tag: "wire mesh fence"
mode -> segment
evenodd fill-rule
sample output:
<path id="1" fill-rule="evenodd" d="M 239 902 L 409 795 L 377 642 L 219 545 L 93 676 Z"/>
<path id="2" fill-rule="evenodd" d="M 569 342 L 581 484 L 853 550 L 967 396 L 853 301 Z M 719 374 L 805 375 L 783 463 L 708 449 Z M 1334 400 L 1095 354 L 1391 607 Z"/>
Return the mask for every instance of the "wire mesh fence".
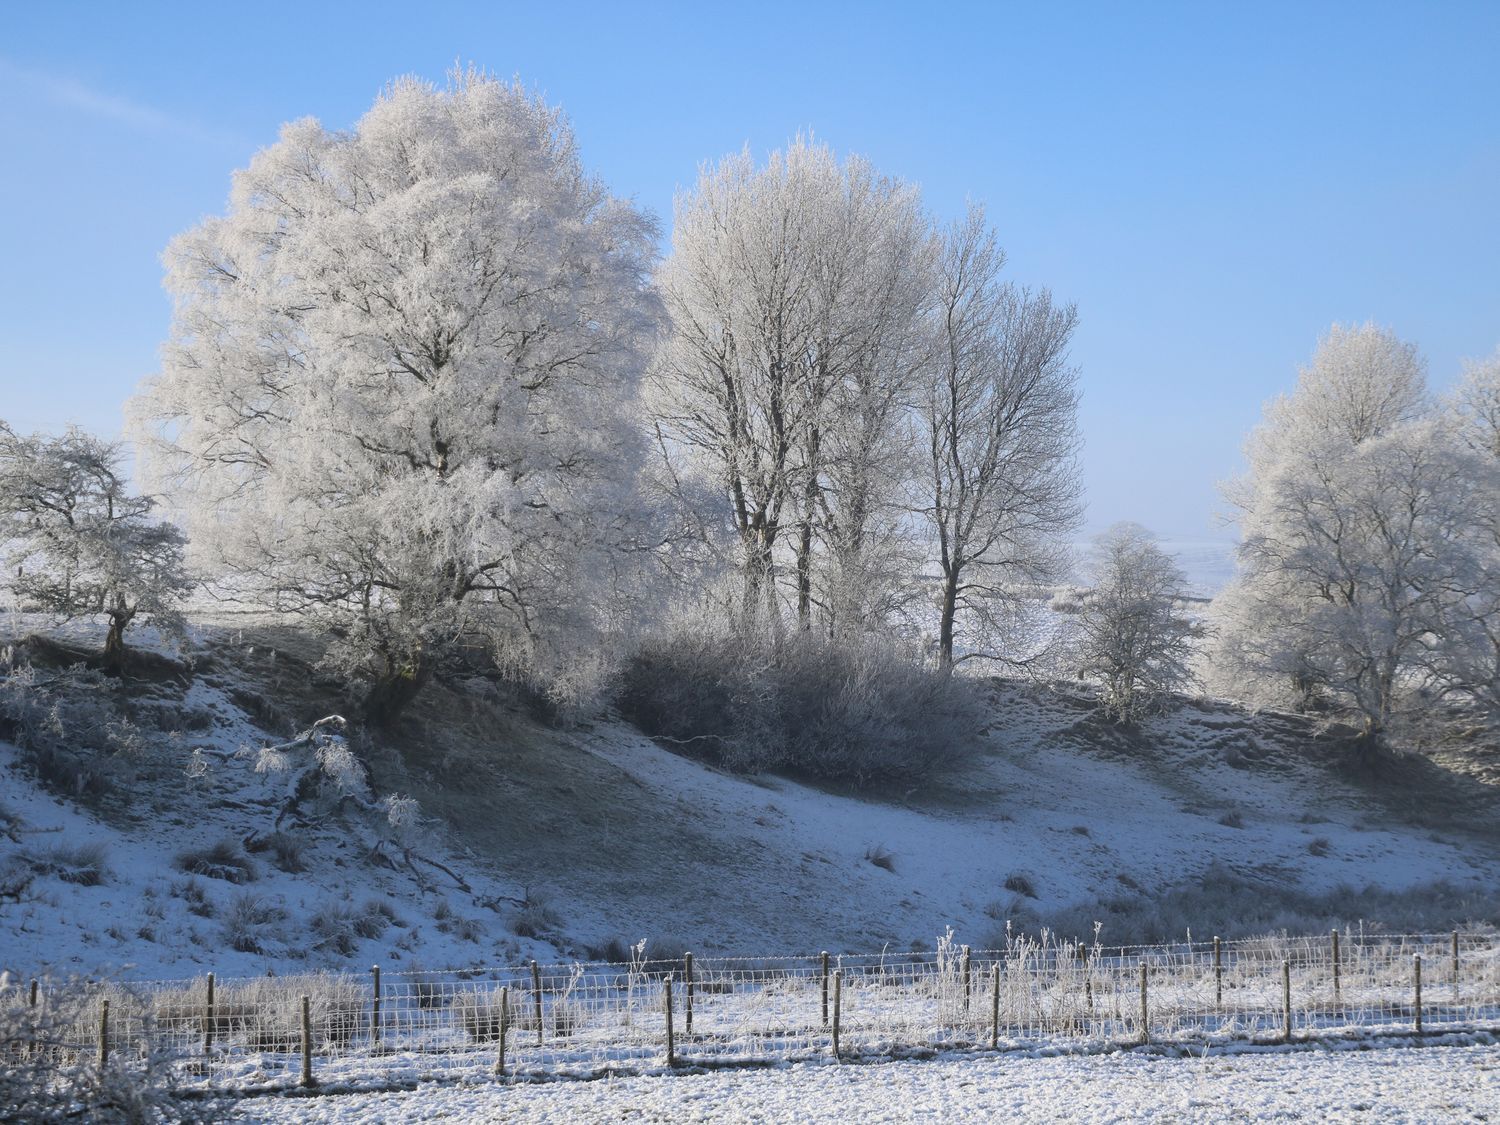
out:
<path id="1" fill-rule="evenodd" d="M 96 984 L 70 994 L 66 1030 L 47 1045 L 60 1066 L 113 1060 L 113 1066 L 165 1060 L 182 1082 L 211 1089 L 249 1091 L 298 1085 L 377 1086 L 432 1079 L 580 1077 L 837 1057 L 904 1056 L 950 1050 L 1087 1049 L 1152 1042 L 1200 1045 L 1442 1031 L 1500 1031 L 1500 941 L 1490 934 L 1367 935 L 1334 932 L 1329 935 L 1118 948 L 1075 942 L 1015 938 L 999 950 L 972 950 L 945 937 L 928 953 L 696 959 L 521 966 L 441 972 L 323 973 L 278 977 Z M 43 1011 L 62 994 L 44 985 L 9 989 L 0 1003 Z"/>

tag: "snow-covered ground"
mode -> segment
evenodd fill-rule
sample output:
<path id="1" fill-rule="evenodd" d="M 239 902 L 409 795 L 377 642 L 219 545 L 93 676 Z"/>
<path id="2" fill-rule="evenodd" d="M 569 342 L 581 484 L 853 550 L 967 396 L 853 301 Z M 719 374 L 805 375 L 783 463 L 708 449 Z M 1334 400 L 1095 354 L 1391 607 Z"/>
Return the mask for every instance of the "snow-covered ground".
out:
<path id="1" fill-rule="evenodd" d="M 648 936 L 702 954 L 769 956 L 818 952 L 904 952 L 952 928 L 958 941 L 982 948 L 1003 937 L 1005 919 L 1086 912 L 1074 937 L 1086 937 L 1098 904 L 1228 872 L 1270 888 L 1325 893 L 1341 886 L 1422 889 L 1441 883 L 1483 894 L 1500 882 L 1500 848 L 1478 814 L 1431 793 L 1364 786 L 1328 768 L 1306 722 L 1209 703 L 1187 705 L 1126 739 L 1096 724 L 1085 696 L 997 683 L 994 724 L 978 756 L 945 784 L 879 797 L 831 791 L 779 777 L 737 778 L 667 750 L 617 720 L 559 730 L 450 692 L 413 721 L 423 736 L 387 785 L 418 798 L 433 827 L 424 851 L 452 867 L 469 890 L 431 868 L 418 873 L 372 863 L 358 834 L 336 815 L 293 829 L 305 845 L 302 872 L 280 871 L 269 852 L 253 856 L 257 879 L 241 885 L 176 870 L 181 852 L 270 828 L 286 780 L 255 773 L 252 757 L 212 757 L 206 778 L 175 770 L 103 817 L 40 787 L 15 748 L 0 741 L 0 802 L 28 826 L 17 841 L 0 837 L 0 861 L 98 843 L 107 871 L 97 886 L 40 876 L 34 901 L 0 909 L 0 968 L 19 976 L 115 973 L 126 979 L 257 976 L 316 968 L 411 970 L 572 960 Z M 181 708 L 202 720 L 173 744 L 185 768 L 194 745 L 228 752 L 273 741 L 245 702 L 306 678 L 291 648 L 268 652 L 265 638 L 204 628 L 193 643 L 213 660 L 183 682 Z M 331 937 L 310 930 L 319 913 L 362 912 L 374 901 L 395 918 Z M 231 918 L 246 897 L 270 908 L 252 949 L 231 940 Z M 443 729 L 444 707 L 474 712 L 469 728 Z M 293 716 L 302 726 L 319 717 L 324 701 L 309 696 Z M 524 918 L 517 899 L 549 902 Z M 1188 917 L 1199 939 L 1213 933 Z"/>
<path id="2" fill-rule="evenodd" d="M 339 1123 L 345 1125 L 430 1121 L 572 1123 L 603 1121 L 724 1122 L 1087 1121 L 1091 1122 L 1312 1121 L 1485 1121 L 1500 1107 L 1500 1049 L 1493 1045 L 1334 1051 L 1319 1049 L 1168 1058 L 1137 1053 L 1033 1058 L 996 1057 L 855 1065 L 806 1065 L 705 1074 L 526 1085 L 427 1086 L 411 1092 L 314 1098 L 262 1098 L 241 1104 L 240 1119 L 272 1123 Z"/>
<path id="3" fill-rule="evenodd" d="M 224 977 L 315 967 L 431 968 L 585 957 L 611 940 L 665 937 L 705 955 L 904 951 L 953 927 L 960 941 L 984 947 L 1018 911 L 1036 917 L 1114 896 L 1150 892 L 1223 868 L 1275 887 L 1325 892 L 1341 885 L 1423 889 L 1439 882 L 1482 890 L 1500 882 L 1500 856 L 1491 838 L 1412 822 L 1400 807 L 1326 769 L 1290 723 L 1213 706 L 1191 707 L 1155 722 L 1134 742 L 1111 744 L 1089 725 L 1085 701 L 1003 685 L 996 689 L 997 721 L 981 756 L 938 790 L 876 798 L 827 791 L 783 778 L 735 778 L 670 752 L 616 721 L 565 731 L 515 725 L 474 746 L 443 775 L 413 771 L 402 783 L 436 822 L 430 850 L 468 882 L 467 892 L 433 870 L 424 878 L 372 864 L 337 817 L 304 828 L 306 872 L 288 873 L 256 855 L 257 880 L 242 886 L 198 876 L 196 902 L 173 861 L 182 851 L 270 826 L 282 782 L 256 774 L 249 759 L 215 760 L 210 776 L 152 795 L 163 815 L 101 817 L 43 790 L 20 765 L 18 751 L 0 742 L 3 804 L 30 826 L 17 844 L 0 838 L 0 862 L 12 854 L 100 843 L 108 870 L 99 886 L 40 877 L 39 900 L 0 912 L 0 967 L 21 976 L 116 971 L 130 979 L 187 977 L 212 969 Z M 199 680 L 186 701 L 213 721 L 182 743 L 230 749 L 267 740 L 223 685 Z M 382 902 L 397 919 L 382 932 L 333 946 L 307 930 L 308 920 L 326 908 L 363 909 Z M 227 920 L 246 895 L 276 907 L 256 950 L 233 949 Z M 523 937 L 514 899 L 549 894 L 551 916 L 540 939 Z"/>

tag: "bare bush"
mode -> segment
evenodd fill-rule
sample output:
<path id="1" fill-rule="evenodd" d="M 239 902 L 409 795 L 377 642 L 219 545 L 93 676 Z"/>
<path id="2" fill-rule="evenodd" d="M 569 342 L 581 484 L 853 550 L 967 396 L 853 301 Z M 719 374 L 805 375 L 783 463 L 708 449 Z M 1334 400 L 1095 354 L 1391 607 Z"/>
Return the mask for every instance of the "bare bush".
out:
<path id="1" fill-rule="evenodd" d="M 179 854 L 174 861 L 175 868 L 186 873 L 219 879 L 236 884 L 248 883 L 258 878 L 258 873 L 254 863 L 236 842 L 229 840 L 221 840 L 205 848 L 189 849 Z"/>
<path id="2" fill-rule="evenodd" d="M 345 957 L 353 956 L 357 952 L 360 940 L 377 938 L 383 935 L 396 918 L 393 910 L 383 903 L 372 900 L 357 909 L 348 902 L 326 902 L 312 918 L 311 929 L 316 939 L 315 947 Z"/>
<path id="3" fill-rule="evenodd" d="M 250 953 L 265 953 L 269 927 L 285 919 L 287 913 L 280 906 L 258 895 L 242 892 L 231 901 L 223 922 L 226 940 L 235 951 Z"/>
<path id="4" fill-rule="evenodd" d="M 27 855 L 26 861 L 38 876 L 50 876 L 75 885 L 88 886 L 102 885 L 108 878 L 107 850 L 104 845 L 96 843 L 76 846 L 61 846 L 44 852 Z"/>
<path id="5" fill-rule="evenodd" d="M 740 772 L 779 770 L 815 778 L 864 784 L 918 780 L 961 765 L 974 751 L 988 714 L 976 682 L 942 673 L 896 647 L 870 641 L 836 641 L 805 632 L 776 642 L 756 640 L 700 620 L 687 622 L 644 643 L 623 673 L 618 699 L 623 714 L 644 731 L 668 744 Z"/>
<path id="6" fill-rule="evenodd" d="M 272 856 L 272 861 L 279 870 L 291 874 L 304 873 L 307 869 L 304 857 L 307 845 L 305 839 L 293 834 L 281 831 L 275 831 L 268 834 L 254 837 L 249 843 L 249 850 L 259 852 L 269 851 Z"/>
<path id="7" fill-rule="evenodd" d="M 514 933 L 521 937 L 536 939 L 557 931 L 563 924 L 563 919 L 553 905 L 551 895 L 541 889 L 528 889 L 512 927 Z"/>
<path id="8" fill-rule="evenodd" d="M 190 877 L 173 885 L 171 892 L 174 896 L 183 899 L 189 912 L 200 917 L 213 918 L 218 912 L 217 904 L 211 898 L 206 887 L 195 878 Z"/>
<path id="9" fill-rule="evenodd" d="M 1028 898 L 1039 898 L 1034 882 L 1030 876 L 1022 873 L 1013 873 L 1006 878 L 1003 885 L 1005 889 Z"/>
<path id="10" fill-rule="evenodd" d="M 139 731 L 122 710 L 106 676 L 81 665 L 58 669 L 37 668 L 10 648 L 0 651 L 0 731 L 24 751 L 27 761 L 42 783 L 73 798 L 96 801 L 128 777 L 146 750 Z"/>

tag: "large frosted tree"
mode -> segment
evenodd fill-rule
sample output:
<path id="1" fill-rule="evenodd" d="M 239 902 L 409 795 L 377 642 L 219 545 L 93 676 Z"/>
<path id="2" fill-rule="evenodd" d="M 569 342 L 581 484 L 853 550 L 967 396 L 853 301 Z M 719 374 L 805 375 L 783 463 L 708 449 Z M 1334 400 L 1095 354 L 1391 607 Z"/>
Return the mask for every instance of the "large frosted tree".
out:
<path id="1" fill-rule="evenodd" d="M 1265 421 L 1247 443 L 1248 474 L 1228 488 L 1228 497 L 1241 509 L 1240 575 L 1215 605 L 1223 626 L 1217 674 L 1274 700 L 1329 706 L 1354 718 L 1370 744 L 1384 735 L 1407 690 L 1430 678 L 1449 639 L 1449 615 L 1462 598 L 1486 582 L 1476 520 L 1492 503 L 1493 473 L 1446 421 L 1431 414 L 1420 356 L 1388 331 L 1370 326 L 1334 329 L 1323 339 L 1293 393 L 1268 404 Z"/>
<path id="2" fill-rule="evenodd" d="M 631 546 L 629 518 L 640 445 L 631 417 L 637 385 L 657 329 L 658 309 L 648 285 L 654 224 L 584 172 L 564 116 L 518 87 L 469 72 L 442 90 L 412 79 L 395 82 L 350 132 L 333 131 L 310 119 L 293 122 L 234 179 L 229 211 L 174 239 L 164 259 L 176 311 L 160 374 L 147 383 L 134 407 L 148 441 L 148 465 L 181 507 L 198 555 L 235 595 L 327 627 L 341 668 L 369 678 L 369 714 L 379 721 L 398 715 L 444 654 L 457 647 L 486 648 L 515 670 L 560 682 L 591 661 L 580 655 L 611 623 Z"/>

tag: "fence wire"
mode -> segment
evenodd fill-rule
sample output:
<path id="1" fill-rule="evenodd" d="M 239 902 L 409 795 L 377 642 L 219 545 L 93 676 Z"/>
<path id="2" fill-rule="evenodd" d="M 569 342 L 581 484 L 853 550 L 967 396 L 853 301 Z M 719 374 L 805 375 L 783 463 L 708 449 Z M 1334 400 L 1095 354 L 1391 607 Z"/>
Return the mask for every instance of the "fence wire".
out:
<path id="1" fill-rule="evenodd" d="M 1198 1045 L 1440 1031 L 1500 1031 L 1500 943 L 1490 934 L 1364 936 L 1350 931 L 1315 937 L 1199 942 L 1129 948 L 1018 938 L 999 950 L 973 950 L 945 939 L 930 953 L 750 958 L 721 958 L 518 966 L 454 971 L 323 973 L 277 977 L 94 984 L 81 1002 L 70 992 L 66 1030 L 46 1047 L 60 1067 L 107 1061 L 120 1067 L 165 1060 L 184 1084 L 240 1092 L 308 1084 L 368 1087 L 435 1079 L 576 1077 L 838 1057 L 900 1056 L 947 1050 L 1079 1049 L 1150 1042 Z M 54 990 L 43 984 L 0 992 L 0 1005 L 49 1007 Z"/>

